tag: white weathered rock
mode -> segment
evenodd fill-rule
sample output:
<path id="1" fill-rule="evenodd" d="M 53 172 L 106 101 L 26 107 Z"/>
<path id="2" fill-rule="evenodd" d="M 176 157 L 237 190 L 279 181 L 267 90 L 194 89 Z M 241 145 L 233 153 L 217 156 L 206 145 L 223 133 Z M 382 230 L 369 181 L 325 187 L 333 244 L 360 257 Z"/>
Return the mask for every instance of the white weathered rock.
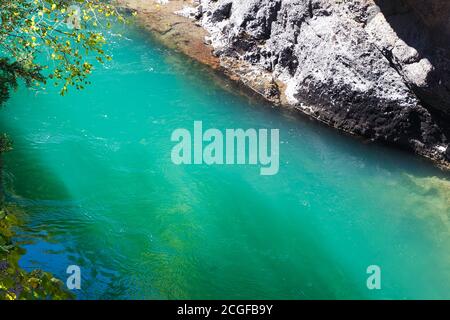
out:
<path id="1" fill-rule="evenodd" d="M 445 135 L 449 133 L 448 122 L 437 120 L 430 108 L 434 108 L 450 115 L 450 76 L 441 71 L 450 67 L 445 55 L 427 51 L 433 46 L 432 40 L 425 36 L 419 19 L 410 7 L 402 0 L 383 1 L 377 0 L 378 6 L 371 0 L 351 0 L 341 1 L 319 0 L 199 0 L 197 4 L 199 21 L 210 34 L 209 40 L 226 69 L 240 69 L 244 65 L 245 72 L 238 73 L 244 83 L 252 84 L 259 81 L 255 78 L 269 75 L 273 82 L 280 84 L 280 101 L 298 108 L 338 128 L 376 140 L 397 144 L 412 149 L 421 154 L 448 163 L 448 141 Z M 262 90 L 260 93 L 273 100 L 274 90 Z M 444 148 L 435 148 L 436 144 Z"/>

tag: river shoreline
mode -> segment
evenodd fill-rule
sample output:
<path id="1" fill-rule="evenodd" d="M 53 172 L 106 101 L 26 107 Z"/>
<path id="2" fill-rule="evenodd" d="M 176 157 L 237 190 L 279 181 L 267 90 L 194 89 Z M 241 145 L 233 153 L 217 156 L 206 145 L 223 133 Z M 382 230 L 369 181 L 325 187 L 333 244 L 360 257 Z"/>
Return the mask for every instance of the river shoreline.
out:
<path id="1" fill-rule="evenodd" d="M 355 120 L 349 120 L 341 119 L 342 113 L 339 109 L 329 110 L 327 104 L 312 97 L 312 100 L 306 99 L 304 103 L 293 103 L 289 86 L 291 80 L 282 81 L 281 77 L 274 77 L 273 74 L 241 59 L 234 59 L 222 54 L 217 54 L 212 42 L 217 41 L 208 31 L 204 24 L 195 18 L 196 14 L 193 5 L 193 1 L 183 0 L 159 1 L 117 0 L 118 6 L 137 13 L 139 21 L 155 38 L 170 48 L 174 49 L 203 64 L 207 65 L 256 93 L 275 106 L 296 110 L 342 132 L 360 137 L 368 141 L 380 143 L 400 149 L 411 151 L 429 160 L 438 167 L 446 171 L 450 169 L 450 164 L 445 153 L 445 144 L 428 144 L 413 138 L 416 133 L 403 133 L 398 137 L 393 137 L 386 140 L 377 138 L 378 134 L 373 135 L 372 129 L 360 129 L 359 126 L 354 127 Z M 386 134 L 399 129 L 394 128 L 389 129 L 390 125 L 381 125 Z M 428 118 L 423 126 L 436 126 Z M 365 118 L 364 111 L 372 114 L 372 110 L 363 111 L 361 116 Z M 393 124 L 399 120 L 392 120 Z M 411 120 L 406 119 L 406 124 Z"/>
<path id="2" fill-rule="evenodd" d="M 208 66 L 224 75 L 230 79 L 242 85 L 247 89 L 273 104 L 294 109 L 296 109 L 288 104 L 285 92 L 285 86 L 282 82 L 274 80 L 269 72 L 256 69 L 249 64 L 242 61 L 236 61 L 232 59 L 226 59 L 215 55 L 211 41 L 207 40 L 210 35 L 201 25 L 191 18 L 185 16 L 184 10 L 189 7 L 193 2 L 185 0 L 160 1 L 160 0 L 143 1 L 139 0 L 116 0 L 118 6 L 128 11 L 136 12 L 139 23 L 158 41 L 169 48 L 177 51 L 200 63 Z"/>

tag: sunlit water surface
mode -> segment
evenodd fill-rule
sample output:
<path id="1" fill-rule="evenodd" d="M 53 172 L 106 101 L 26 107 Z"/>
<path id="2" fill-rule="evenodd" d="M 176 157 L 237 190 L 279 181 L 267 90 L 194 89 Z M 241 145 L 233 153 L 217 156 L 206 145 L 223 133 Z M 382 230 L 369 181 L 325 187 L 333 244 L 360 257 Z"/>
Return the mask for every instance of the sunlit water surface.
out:
<path id="1" fill-rule="evenodd" d="M 5 156 L 8 199 L 24 208 L 27 213 L 27 222 L 18 239 L 28 249 L 20 264 L 27 269 L 42 268 L 65 280 L 67 265 L 80 265 L 82 272 L 82 289 L 76 292 L 77 298 L 144 298 L 148 299 L 209 298 L 307 299 L 318 298 L 450 298 L 450 186 L 448 176 L 413 156 L 384 147 L 368 145 L 288 112 L 284 112 L 238 93 L 227 81 L 221 81 L 208 70 L 158 45 L 139 30 L 129 29 L 123 38 L 114 37 L 110 50 L 115 59 L 106 66 L 98 68 L 91 78 L 92 84 L 82 92 L 73 91 L 61 98 L 50 85 L 46 93 L 20 88 L 0 114 L 0 126 L 14 139 L 15 149 Z M 192 128 L 194 120 L 201 120 L 206 128 L 280 128 L 280 172 L 274 176 L 261 176 L 256 166 L 174 166 L 170 159 L 172 131 L 177 128 Z M 366 286 L 368 265 L 379 265 L 382 271 L 382 289 L 371 291 Z"/>

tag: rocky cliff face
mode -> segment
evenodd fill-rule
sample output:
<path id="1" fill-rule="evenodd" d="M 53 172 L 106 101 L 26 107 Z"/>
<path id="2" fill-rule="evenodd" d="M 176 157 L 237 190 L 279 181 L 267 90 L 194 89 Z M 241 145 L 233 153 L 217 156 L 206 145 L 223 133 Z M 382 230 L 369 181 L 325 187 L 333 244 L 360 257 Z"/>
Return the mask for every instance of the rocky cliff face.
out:
<path id="1" fill-rule="evenodd" d="M 449 31 L 450 3 L 446 0 L 247 0 L 198 0 L 192 5 L 196 8 L 182 11 L 196 20 L 211 34 L 208 39 L 225 70 L 270 100 L 280 104 L 295 107 L 332 126 L 377 141 L 399 145 L 448 166 L 450 159 L 449 137 L 450 101 L 450 57 L 448 47 L 450 43 Z"/>

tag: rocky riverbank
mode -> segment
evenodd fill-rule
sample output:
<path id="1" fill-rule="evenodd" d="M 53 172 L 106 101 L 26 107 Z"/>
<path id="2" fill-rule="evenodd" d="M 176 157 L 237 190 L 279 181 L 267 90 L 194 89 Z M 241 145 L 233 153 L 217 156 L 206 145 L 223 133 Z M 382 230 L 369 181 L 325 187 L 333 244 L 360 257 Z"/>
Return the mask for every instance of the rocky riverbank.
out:
<path id="1" fill-rule="evenodd" d="M 449 146 L 450 128 L 450 32 L 447 21 L 450 17 L 450 5 L 444 0 L 347 0 L 250 0 L 246 1 L 230 0 L 149 0 L 118 0 L 121 6 L 135 10 L 144 25 L 166 44 L 201 62 L 223 71 L 229 76 L 239 81 L 277 105 L 295 108 L 333 127 L 368 139 L 398 146 L 433 160 L 443 167 L 450 168 L 450 150 Z"/>

